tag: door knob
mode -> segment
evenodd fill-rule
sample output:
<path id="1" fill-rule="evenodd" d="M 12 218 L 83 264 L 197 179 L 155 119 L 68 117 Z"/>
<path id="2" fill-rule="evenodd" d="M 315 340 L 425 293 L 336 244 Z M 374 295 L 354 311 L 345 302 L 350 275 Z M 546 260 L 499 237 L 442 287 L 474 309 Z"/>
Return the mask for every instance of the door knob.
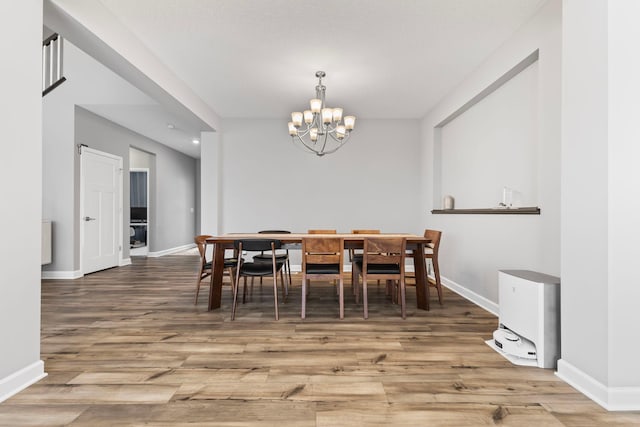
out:
<path id="1" fill-rule="evenodd" d="M 82 219 L 84 219 L 84 221 L 91 221 L 96 220 L 96 218 L 92 218 L 88 216 L 86 216 Z"/>

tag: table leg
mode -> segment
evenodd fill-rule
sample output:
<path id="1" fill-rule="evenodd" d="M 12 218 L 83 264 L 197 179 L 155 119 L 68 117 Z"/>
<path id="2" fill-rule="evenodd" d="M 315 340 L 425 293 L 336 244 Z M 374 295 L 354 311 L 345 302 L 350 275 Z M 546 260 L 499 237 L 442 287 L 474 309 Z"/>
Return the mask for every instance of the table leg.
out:
<path id="1" fill-rule="evenodd" d="M 222 282 L 224 266 L 224 252 L 225 254 L 224 246 L 220 244 L 214 244 L 213 266 L 210 281 L 210 283 L 208 310 L 210 311 L 221 307 L 222 286 Z"/>
<path id="2" fill-rule="evenodd" d="M 429 303 L 429 286 L 427 276 L 425 259 L 424 255 L 425 245 L 421 243 L 413 250 L 413 254 L 415 274 L 416 290 L 417 308 L 426 310 L 430 310 Z"/>

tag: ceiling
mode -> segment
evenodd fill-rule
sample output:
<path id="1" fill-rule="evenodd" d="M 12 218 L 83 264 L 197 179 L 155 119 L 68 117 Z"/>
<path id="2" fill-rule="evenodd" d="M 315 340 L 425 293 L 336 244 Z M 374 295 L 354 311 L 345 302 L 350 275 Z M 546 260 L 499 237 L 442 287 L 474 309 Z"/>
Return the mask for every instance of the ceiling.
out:
<path id="1" fill-rule="evenodd" d="M 342 106 L 346 113 L 361 118 L 420 119 L 527 21 L 533 16 L 546 0 L 329 0 L 312 2 L 305 0 L 98 0 L 211 108 L 222 118 L 282 118 L 284 134 L 290 112 L 307 108 L 309 99 L 313 97 L 317 70 L 326 71 L 327 101 L 328 106 Z M 110 112 L 112 120 L 119 113 Z M 125 111 L 129 119 L 133 112 Z"/>

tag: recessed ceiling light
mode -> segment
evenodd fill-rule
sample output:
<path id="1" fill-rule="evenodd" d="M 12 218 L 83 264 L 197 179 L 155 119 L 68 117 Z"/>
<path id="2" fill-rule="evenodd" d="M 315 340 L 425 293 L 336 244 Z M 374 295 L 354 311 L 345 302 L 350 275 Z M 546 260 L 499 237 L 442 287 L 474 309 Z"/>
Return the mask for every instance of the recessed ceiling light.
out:
<path id="1" fill-rule="evenodd" d="M 174 129 L 175 127 L 175 125 L 171 123 L 168 123 L 167 126 L 168 129 Z"/>
<path id="2" fill-rule="evenodd" d="M 191 141 L 195 144 L 199 144 L 200 142 L 200 140 L 199 139 L 195 139 L 195 138 Z"/>

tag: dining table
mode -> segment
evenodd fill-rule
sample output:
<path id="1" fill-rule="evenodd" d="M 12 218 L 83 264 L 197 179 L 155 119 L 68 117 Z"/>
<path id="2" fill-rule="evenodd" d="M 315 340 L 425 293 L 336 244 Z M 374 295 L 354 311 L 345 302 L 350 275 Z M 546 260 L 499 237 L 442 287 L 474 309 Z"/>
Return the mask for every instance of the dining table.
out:
<path id="1" fill-rule="evenodd" d="M 208 305 L 208 310 L 210 311 L 221 307 L 224 260 L 225 251 L 234 248 L 234 241 L 246 239 L 263 239 L 278 240 L 290 247 L 298 247 L 304 238 L 337 237 L 344 239 L 345 249 L 362 249 L 366 238 L 395 237 L 406 237 L 406 249 L 412 251 L 411 255 L 414 263 L 417 309 L 429 310 L 429 285 L 426 272 L 425 249 L 430 240 L 420 235 L 401 233 L 359 234 L 348 233 L 326 234 L 291 233 L 284 234 L 280 233 L 275 234 L 261 233 L 229 233 L 218 236 L 209 237 L 206 241 L 207 245 L 213 245 L 213 266 L 210 278 L 210 287 Z"/>

